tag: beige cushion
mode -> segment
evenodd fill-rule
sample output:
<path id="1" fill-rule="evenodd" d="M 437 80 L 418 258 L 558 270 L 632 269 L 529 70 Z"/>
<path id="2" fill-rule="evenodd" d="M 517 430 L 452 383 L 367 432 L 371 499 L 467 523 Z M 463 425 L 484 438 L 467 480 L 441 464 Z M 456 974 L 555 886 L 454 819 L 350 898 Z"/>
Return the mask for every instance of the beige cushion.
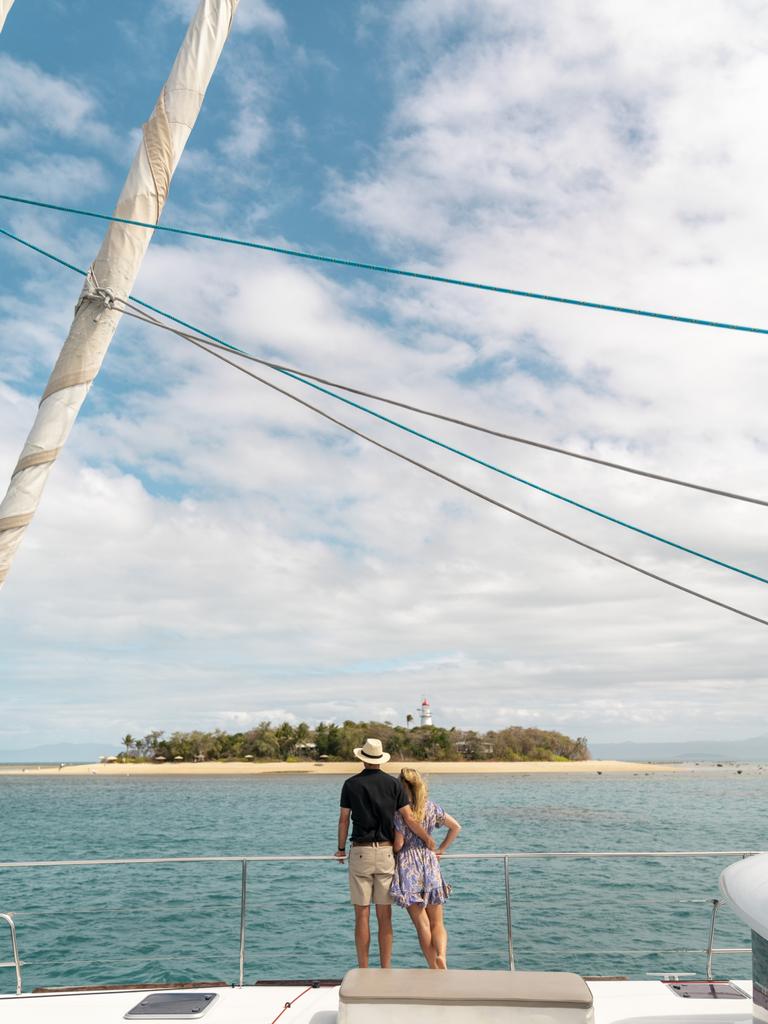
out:
<path id="1" fill-rule="evenodd" d="M 340 990 L 340 1005 L 395 1003 L 446 1005 L 490 1005 L 589 1009 L 592 1005 L 592 995 L 584 979 L 575 974 L 555 972 L 485 971 L 458 970 L 432 971 L 425 969 L 391 969 L 355 968 L 345 975 Z"/>

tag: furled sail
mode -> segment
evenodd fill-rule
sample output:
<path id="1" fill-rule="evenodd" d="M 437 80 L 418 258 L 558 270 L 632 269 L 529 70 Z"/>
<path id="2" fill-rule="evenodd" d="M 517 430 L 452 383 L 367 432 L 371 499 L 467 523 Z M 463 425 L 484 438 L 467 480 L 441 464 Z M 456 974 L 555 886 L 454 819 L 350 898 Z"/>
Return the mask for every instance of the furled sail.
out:
<path id="1" fill-rule="evenodd" d="M 14 0 L 0 0 L 0 32 L 2 32 L 7 16 L 13 4 Z"/>
<path id="2" fill-rule="evenodd" d="M 0 506 L 0 586 L 6 577 L 14 554 L 37 509 L 48 474 L 67 438 L 90 387 L 99 370 L 121 315 L 110 303 L 111 297 L 127 299 L 153 233 L 146 229 L 111 222 L 89 273 L 68 335 L 46 387 L 34 423 L 12 475 L 7 493 Z M 206 90 L 230 30 L 238 0 L 201 0 L 171 71 L 148 122 L 114 212 L 117 217 L 156 223 L 160 217 L 174 172 L 200 110 Z M 9 0 L 0 0 L 7 11 Z"/>

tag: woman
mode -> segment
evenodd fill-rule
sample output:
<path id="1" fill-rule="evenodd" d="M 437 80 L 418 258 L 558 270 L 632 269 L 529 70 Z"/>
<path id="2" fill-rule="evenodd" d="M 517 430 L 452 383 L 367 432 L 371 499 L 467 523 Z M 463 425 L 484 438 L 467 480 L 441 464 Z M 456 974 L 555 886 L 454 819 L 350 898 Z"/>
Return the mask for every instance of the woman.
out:
<path id="1" fill-rule="evenodd" d="M 395 814 L 394 850 L 397 855 L 395 871 L 390 893 L 396 903 L 407 910 L 415 926 L 422 951 L 431 969 L 447 969 L 447 934 L 443 921 L 443 907 L 452 889 L 443 879 L 439 859 L 461 830 L 459 823 L 428 798 L 427 783 L 416 769 L 404 768 L 399 775 L 404 786 L 415 818 L 431 836 L 435 828 L 448 827 L 448 832 L 439 847 L 433 852 L 410 830 L 399 812 Z"/>

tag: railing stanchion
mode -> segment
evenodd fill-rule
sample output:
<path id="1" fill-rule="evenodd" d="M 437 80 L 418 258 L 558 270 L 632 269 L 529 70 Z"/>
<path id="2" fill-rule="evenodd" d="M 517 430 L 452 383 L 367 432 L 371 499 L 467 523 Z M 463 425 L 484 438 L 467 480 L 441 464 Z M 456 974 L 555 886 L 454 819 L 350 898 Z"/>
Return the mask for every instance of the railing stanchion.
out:
<path id="1" fill-rule="evenodd" d="M 0 913 L 0 920 L 4 921 L 9 927 L 13 960 L 7 963 L 0 963 L 0 967 L 12 967 L 15 969 L 16 981 L 16 995 L 22 995 L 22 971 L 23 961 L 20 960 L 18 949 L 15 924 L 12 913 Z"/>
<path id="2" fill-rule="evenodd" d="M 721 901 L 715 897 L 712 901 L 712 910 L 707 948 L 706 978 L 711 981 L 713 977 L 712 970 L 712 965 L 714 948 L 715 932 L 717 914 Z"/>
<path id="3" fill-rule="evenodd" d="M 247 861 L 243 858 L 242 863 L 241 888 L 240 937 L 239 958 L 239 985 L 242 989 L 244 983 L 245 947 L 246 918 L 247 896 Z"/>
<path id="4" fill-rule="evenodd" d="M 509 866 L 509 857 L 504 855 L 504 873 L 505 891 L 507 934 L 509 970 L 514 971 L 515 969 L 513 943 L 512 920 L 512 911 L 510 885 Z"/>

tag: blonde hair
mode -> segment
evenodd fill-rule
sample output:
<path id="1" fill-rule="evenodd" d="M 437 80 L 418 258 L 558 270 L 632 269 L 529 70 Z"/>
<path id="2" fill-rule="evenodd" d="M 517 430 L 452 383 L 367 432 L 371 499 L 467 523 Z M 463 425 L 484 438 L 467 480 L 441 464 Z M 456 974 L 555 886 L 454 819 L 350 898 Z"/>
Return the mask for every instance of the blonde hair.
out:
<path id="1" fill-rule="evenodd" d="M 428 796 L 428 786 L 426 781 L 416 769 L 410 768 L 402 768 L 400 774 L 401 781 L 405 784 L 414 816 L 418 822 L 422 822 L 424 818 Z"/>

